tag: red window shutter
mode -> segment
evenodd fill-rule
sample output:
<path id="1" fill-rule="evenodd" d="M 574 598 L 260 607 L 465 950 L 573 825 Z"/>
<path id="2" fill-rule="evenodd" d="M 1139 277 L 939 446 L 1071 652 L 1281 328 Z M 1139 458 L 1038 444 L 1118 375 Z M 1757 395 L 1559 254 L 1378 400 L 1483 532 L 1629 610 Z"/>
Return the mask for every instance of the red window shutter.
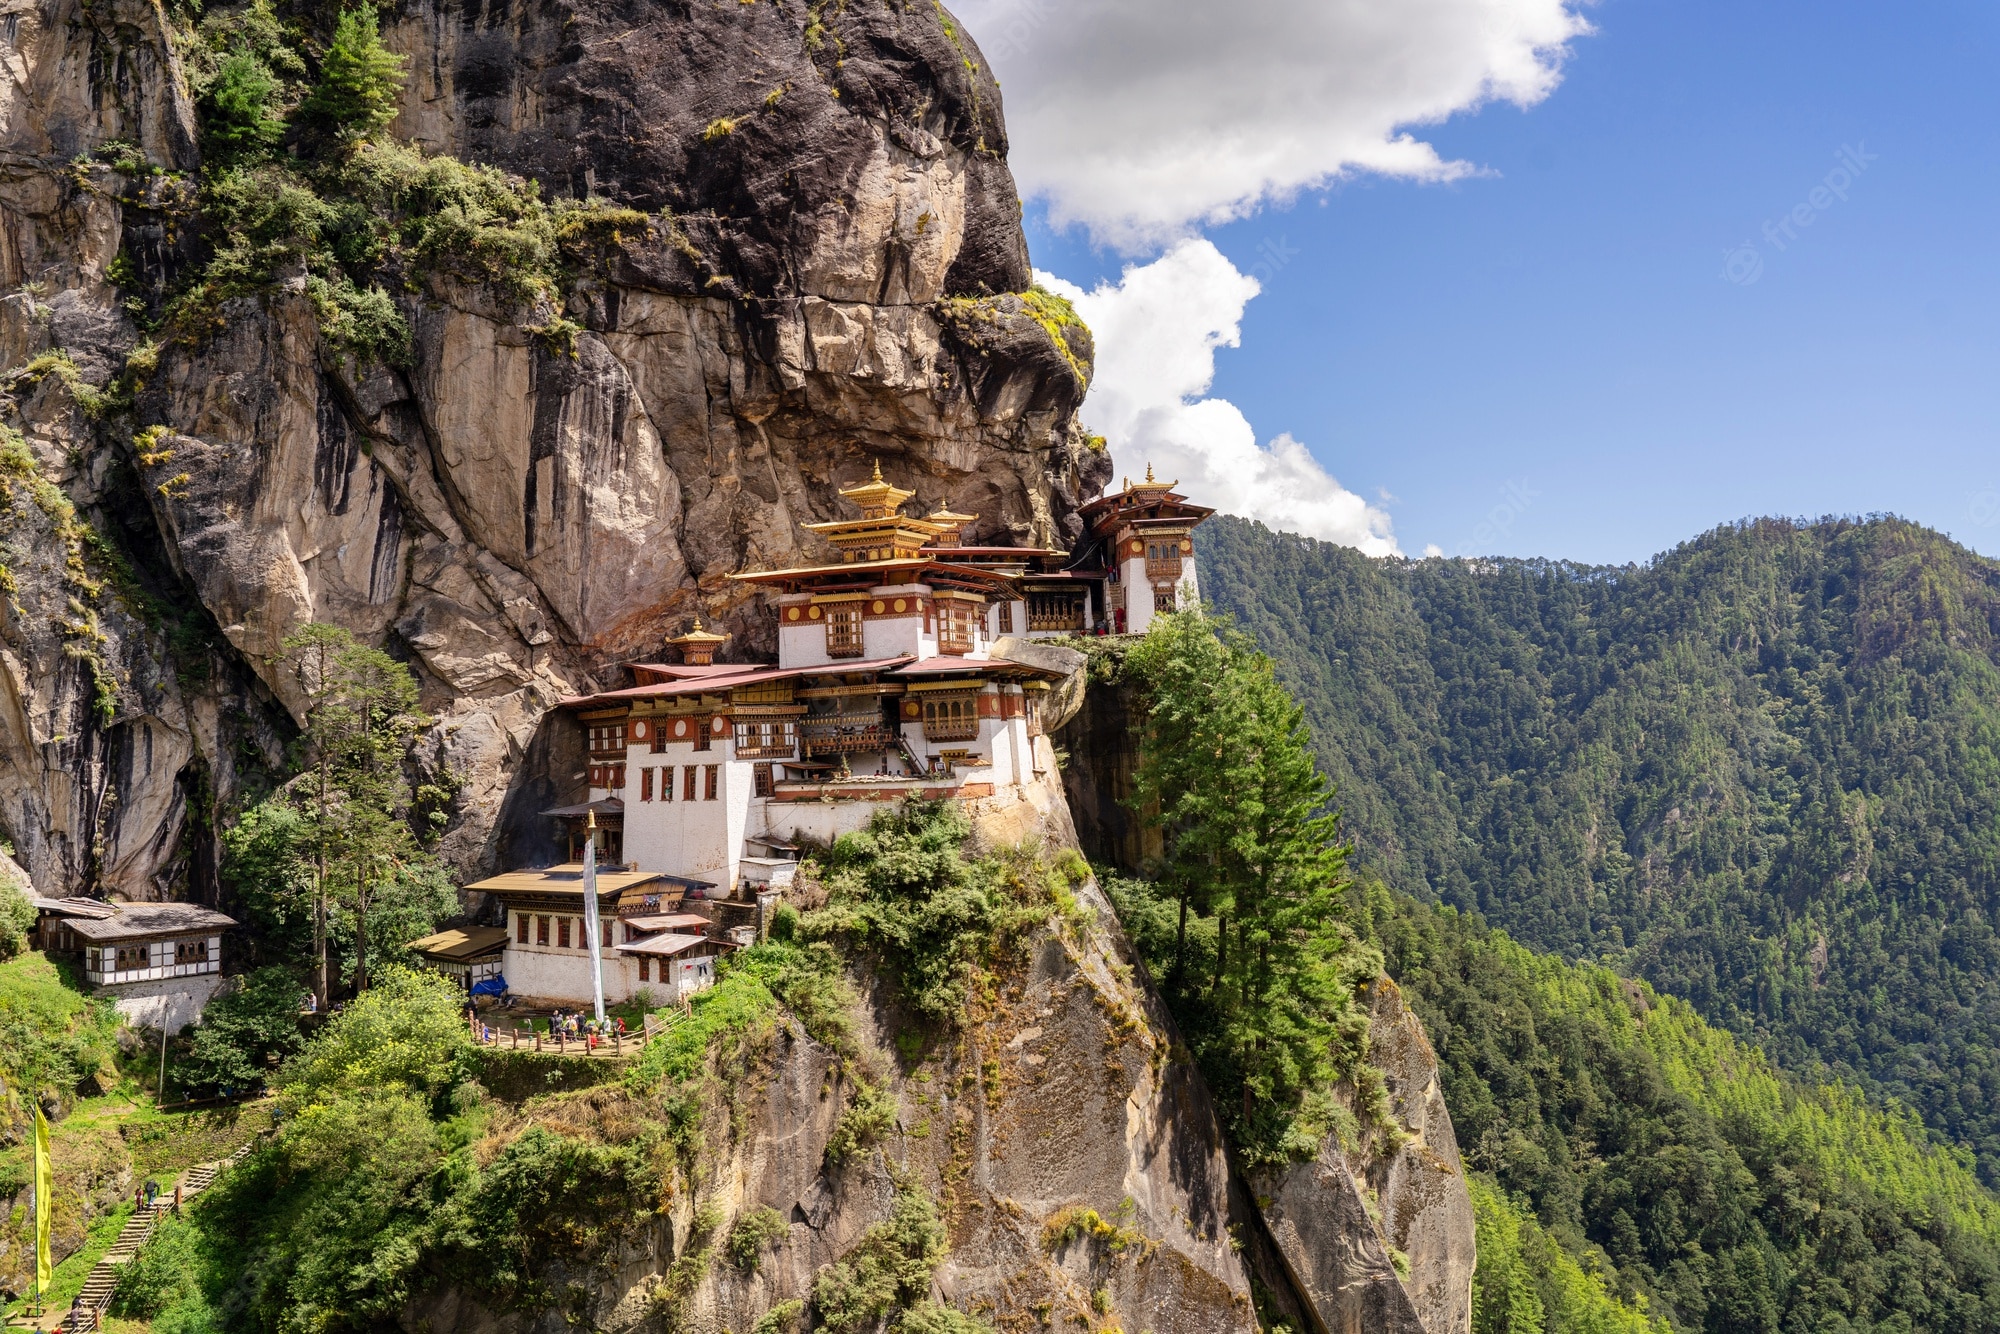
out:
<path id="1" fill-rule="evenodd" d="M 568 948 L 570 944 L 570 935 L 571 919 L 562 916 L 558 921 L 558 938 L 557 943 L 559 948 Z"/>
<path id="2" fill-rule="evenodd" d="M 687 765 L 684 769 L 684 779 L 683 798 L 687 801 L 696 801 L 696 782 L 697 766 Z"/>
<path id="3" fill-rule="evenodd" d="M 529 939 L 529 919 L 527 914 L 516 913 L 516 943 L 527 945 Z"/>
<path id="4" fill-rule="evenodd" d="M 647 956 L 640 955 L 638 961 L 638 972 L 639 980 L 643 982 L 650 980 L 649 973 L 649 960 Z"/>

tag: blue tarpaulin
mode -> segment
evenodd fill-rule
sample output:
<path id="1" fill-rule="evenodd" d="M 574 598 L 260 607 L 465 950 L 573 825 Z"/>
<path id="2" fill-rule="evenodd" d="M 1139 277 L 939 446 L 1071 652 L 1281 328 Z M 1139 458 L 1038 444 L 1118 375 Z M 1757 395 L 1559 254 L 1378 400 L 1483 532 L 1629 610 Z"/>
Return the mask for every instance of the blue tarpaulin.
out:
<path id="1" fill-rule="evenodd" d="M 474 984 L 469 990 L 473 996 L 501 996 L 506 994 L 508 987 L 504 975 L 497 974 L 489 978 Z"/>

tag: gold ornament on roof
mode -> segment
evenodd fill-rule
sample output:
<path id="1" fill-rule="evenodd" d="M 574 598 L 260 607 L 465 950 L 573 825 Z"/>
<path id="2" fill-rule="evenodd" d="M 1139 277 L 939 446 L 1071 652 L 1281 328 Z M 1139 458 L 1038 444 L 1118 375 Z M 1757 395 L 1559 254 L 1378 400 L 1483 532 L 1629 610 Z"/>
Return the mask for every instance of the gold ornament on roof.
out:
<path id="1" fill-rule="evenodd" d="M 666 640 L 667 645 L 680 648 L 684 665 L 711 665 L 716 651 L 730 636 L 707 631 L 700 616 L 696 615 L 692 629 L 679 636 Z"/>
<path id="2" fill-rule="evenodd" d="M 869 482 L 841 489 L 839 493 L 843 498 L 853 500 L 861 509 L 863 519 L 878 520 L 895 518 L 902 505 L 915 494 L 914 490 L 906 490 L 887 483 L 882 477 L 879 460 L 874 461 L 872 478 Z"/>

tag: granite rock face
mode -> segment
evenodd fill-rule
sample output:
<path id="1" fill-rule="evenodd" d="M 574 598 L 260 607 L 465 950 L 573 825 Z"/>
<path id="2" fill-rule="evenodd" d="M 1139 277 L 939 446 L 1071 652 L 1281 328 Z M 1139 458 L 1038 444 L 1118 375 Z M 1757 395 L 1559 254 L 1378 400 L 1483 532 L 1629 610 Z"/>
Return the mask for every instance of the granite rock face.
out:
<path id="1" fill-rule="evenodd" d="M 690 1235 L 697 1195 L 722 1223 L 768 1207 L 788 1224 L 751 1273 L 722 1262 L 708 1267 L 666 1328 L 747 1331 L 777 1305 L 809 1297 L 821 1268 L 850 1256 L 869 1228 L 891 1216 L 899 1178 L 936 1202 L 952 1249 L 934 1275 L 930 1298 L 978 1313 L 999 1330 L 1055 1328 L 1150 1330 L 1157 1334 L 1252 1334 L 1257 1328 L 1248 1273 L 1230 1233 L 1230 1169 L 1218 1122 L 1199 1075 L 1175 1048 L 1171 1025 L 1144 981 L 1108 903 L 1089 881 L 1076 894 L 1089 918 L 1037 931 L 1018 963 L 1002 968 L 959 1028 L 917 1048 L 899 1048 L 895 1039 L 914 1030 L 891 985 L 857 972 L 854 1023 L 896 1098 L 896 1125 L 871 1152 L 832 1163 L 826 1149 L 851 1090 L 837 1057 L 787 1018 L 713 1086 L 703 1126 L 713 1126 L 697 1188 L 678 1197 L 671 1218 L 634 1239 L 595 1271 L 584 1310 L 498 1315 L 458 1288 L 437 1289 L 410 1304 L 403 1326 L 436 1334 L 558 1334 L 577 1318 L 606 1331 L 660 1328 L 657 1297 L 675 1261 L 702 1244 Z M 621 1118 L 615 1105 L 629 1095 L 608 1089 L 547 1105 L 543 1112 L 586 1136 Z M 1087 1209 L 1123 1233 L 1114 1242 L 1086 1227 L 1066 1235 L 1062 1223 Z M 977 820 L 976 838 L 1004 843 L 1014 831 Z"/>
<path id="2" fill-rule="evenodd" d="M 1440 1089 L 1438 1063 L 1419 1020 L 1406 1007 L 1394 982 L 1383 976 L 1371 988 L 1369 1062 L 1382 1072 L 1401 1143 L 1388 1144 L 1378 1134 L 1349 1149 L 1329 1140 L 1314 1161 L 1250 1179 L 1274 1268 L 1281 1270 L 1312 1328 L 1334 1334 L 1470 1334 L 1475 1247 L 1472 1209 L 1451 1120 Z"/>
<path id="3" fill-rule="evenodd" d="M 26 491 L 0 517 L 27 581 L 5 628 L 9 703 L 0 737 L 0 825 L 48 891 L 213 897 L 212 836 L 189 813 L 233 803 L 240 764 L 273 764 L 302 700 L 277 646 L 305 621 L 335 622 L 413 662 L 438 725 L 422 754 L 461 786 L 444 852 L 464 872 L 490 870 L 569 776 L 528 762 L 549 749 L 542 718 L 560 696 L 610 683 L 698 612 L 735 635 L 725 659 L 772 652 L 769 622 L 729 574 L 824 556 L 801 523 L 846 516 L 833 490 L 865 476 L 874 458 L 922 504 L 979 514 L 969 540 L 1061 546 L 1080 531 L 1075 511 L 1110 472 L 1075 422 L 1092 352 L 1080 327 L 1052 334 L 1015 295 L 1030 282 L 997 87 L 970 36 L 937 6 L 776 4 L 666 7 L 620 0 L 410 0 L 384 17 L 385 41 L 409 60 L 396 138 L 533 179 L 547 196 L 592 197 L 652 215 L 561 297 L 580 329 L 572 353 L 534 335 L 552 310 L 436 276 L 396 299 L 415 336 L 407 369 L 358 365 L 323 346 L 302 277 L 227 304 L 204 337 L 167 341 L 135 402 L 104 405 L 98 393 L 145 342 L 109 276 L 122 253 L 150 282 L 167 282 L 200 256 L 187 174 L 199 165 L 193 112 L 162 12 L 141 0 L 13 0 L 0 96 L 0 412 L 86 526 L 115 537 L 148 597 L 119 586 L 84 596 Z M 82 636 L 59 629 L 75 599 L 92 619 Z"/>

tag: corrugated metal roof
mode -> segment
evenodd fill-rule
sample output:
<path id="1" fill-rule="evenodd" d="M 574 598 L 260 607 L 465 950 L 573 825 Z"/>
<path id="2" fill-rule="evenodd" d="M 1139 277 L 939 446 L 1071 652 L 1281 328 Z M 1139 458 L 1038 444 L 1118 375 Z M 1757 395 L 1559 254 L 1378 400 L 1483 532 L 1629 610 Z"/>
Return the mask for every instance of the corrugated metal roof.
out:
<path id="1" fill-rule="evenodd" d="M 682 953 L 696 946 L 708 943 L 705 937 L 700 937 L 668 933 L 647 937 L 641 940 L 622 944 L 615 947 L 619 952 L 626 954 L 668 957 Z"/>
<path id="2" fill-rule="evenodd" d="M 236 927 L 236 921 L 226 915 L 194 904 L 182 903 L 129 903 L 113 905 L 117 911 L 102 919 L 74 918 L 67 922 L 68 928 L 85 939 L 98 942 L 203 931 L 219 931 Z"/>
<path id="3" fill-rule="evenodd" d="M 451 929 L 410 942 L 408 948 L 417 952 L 455 961 L 460 961 L 502 951 L 506 943 L 508 933 L 501 927 L 479 927 L 468 930 Z"/>
<path id="4" fill-rule="evenodd" d="M 573 894 L 580 900 L 583 892 L 581 863 L 567 863 L 556 867 L 509 872 L 465 886 L 467 890 L 501 894 L 516 893 Z M 600 897 L 650 882 L 671 879 L 661 873 L 648 871 L 598 871 L 597 890 Z"/>

